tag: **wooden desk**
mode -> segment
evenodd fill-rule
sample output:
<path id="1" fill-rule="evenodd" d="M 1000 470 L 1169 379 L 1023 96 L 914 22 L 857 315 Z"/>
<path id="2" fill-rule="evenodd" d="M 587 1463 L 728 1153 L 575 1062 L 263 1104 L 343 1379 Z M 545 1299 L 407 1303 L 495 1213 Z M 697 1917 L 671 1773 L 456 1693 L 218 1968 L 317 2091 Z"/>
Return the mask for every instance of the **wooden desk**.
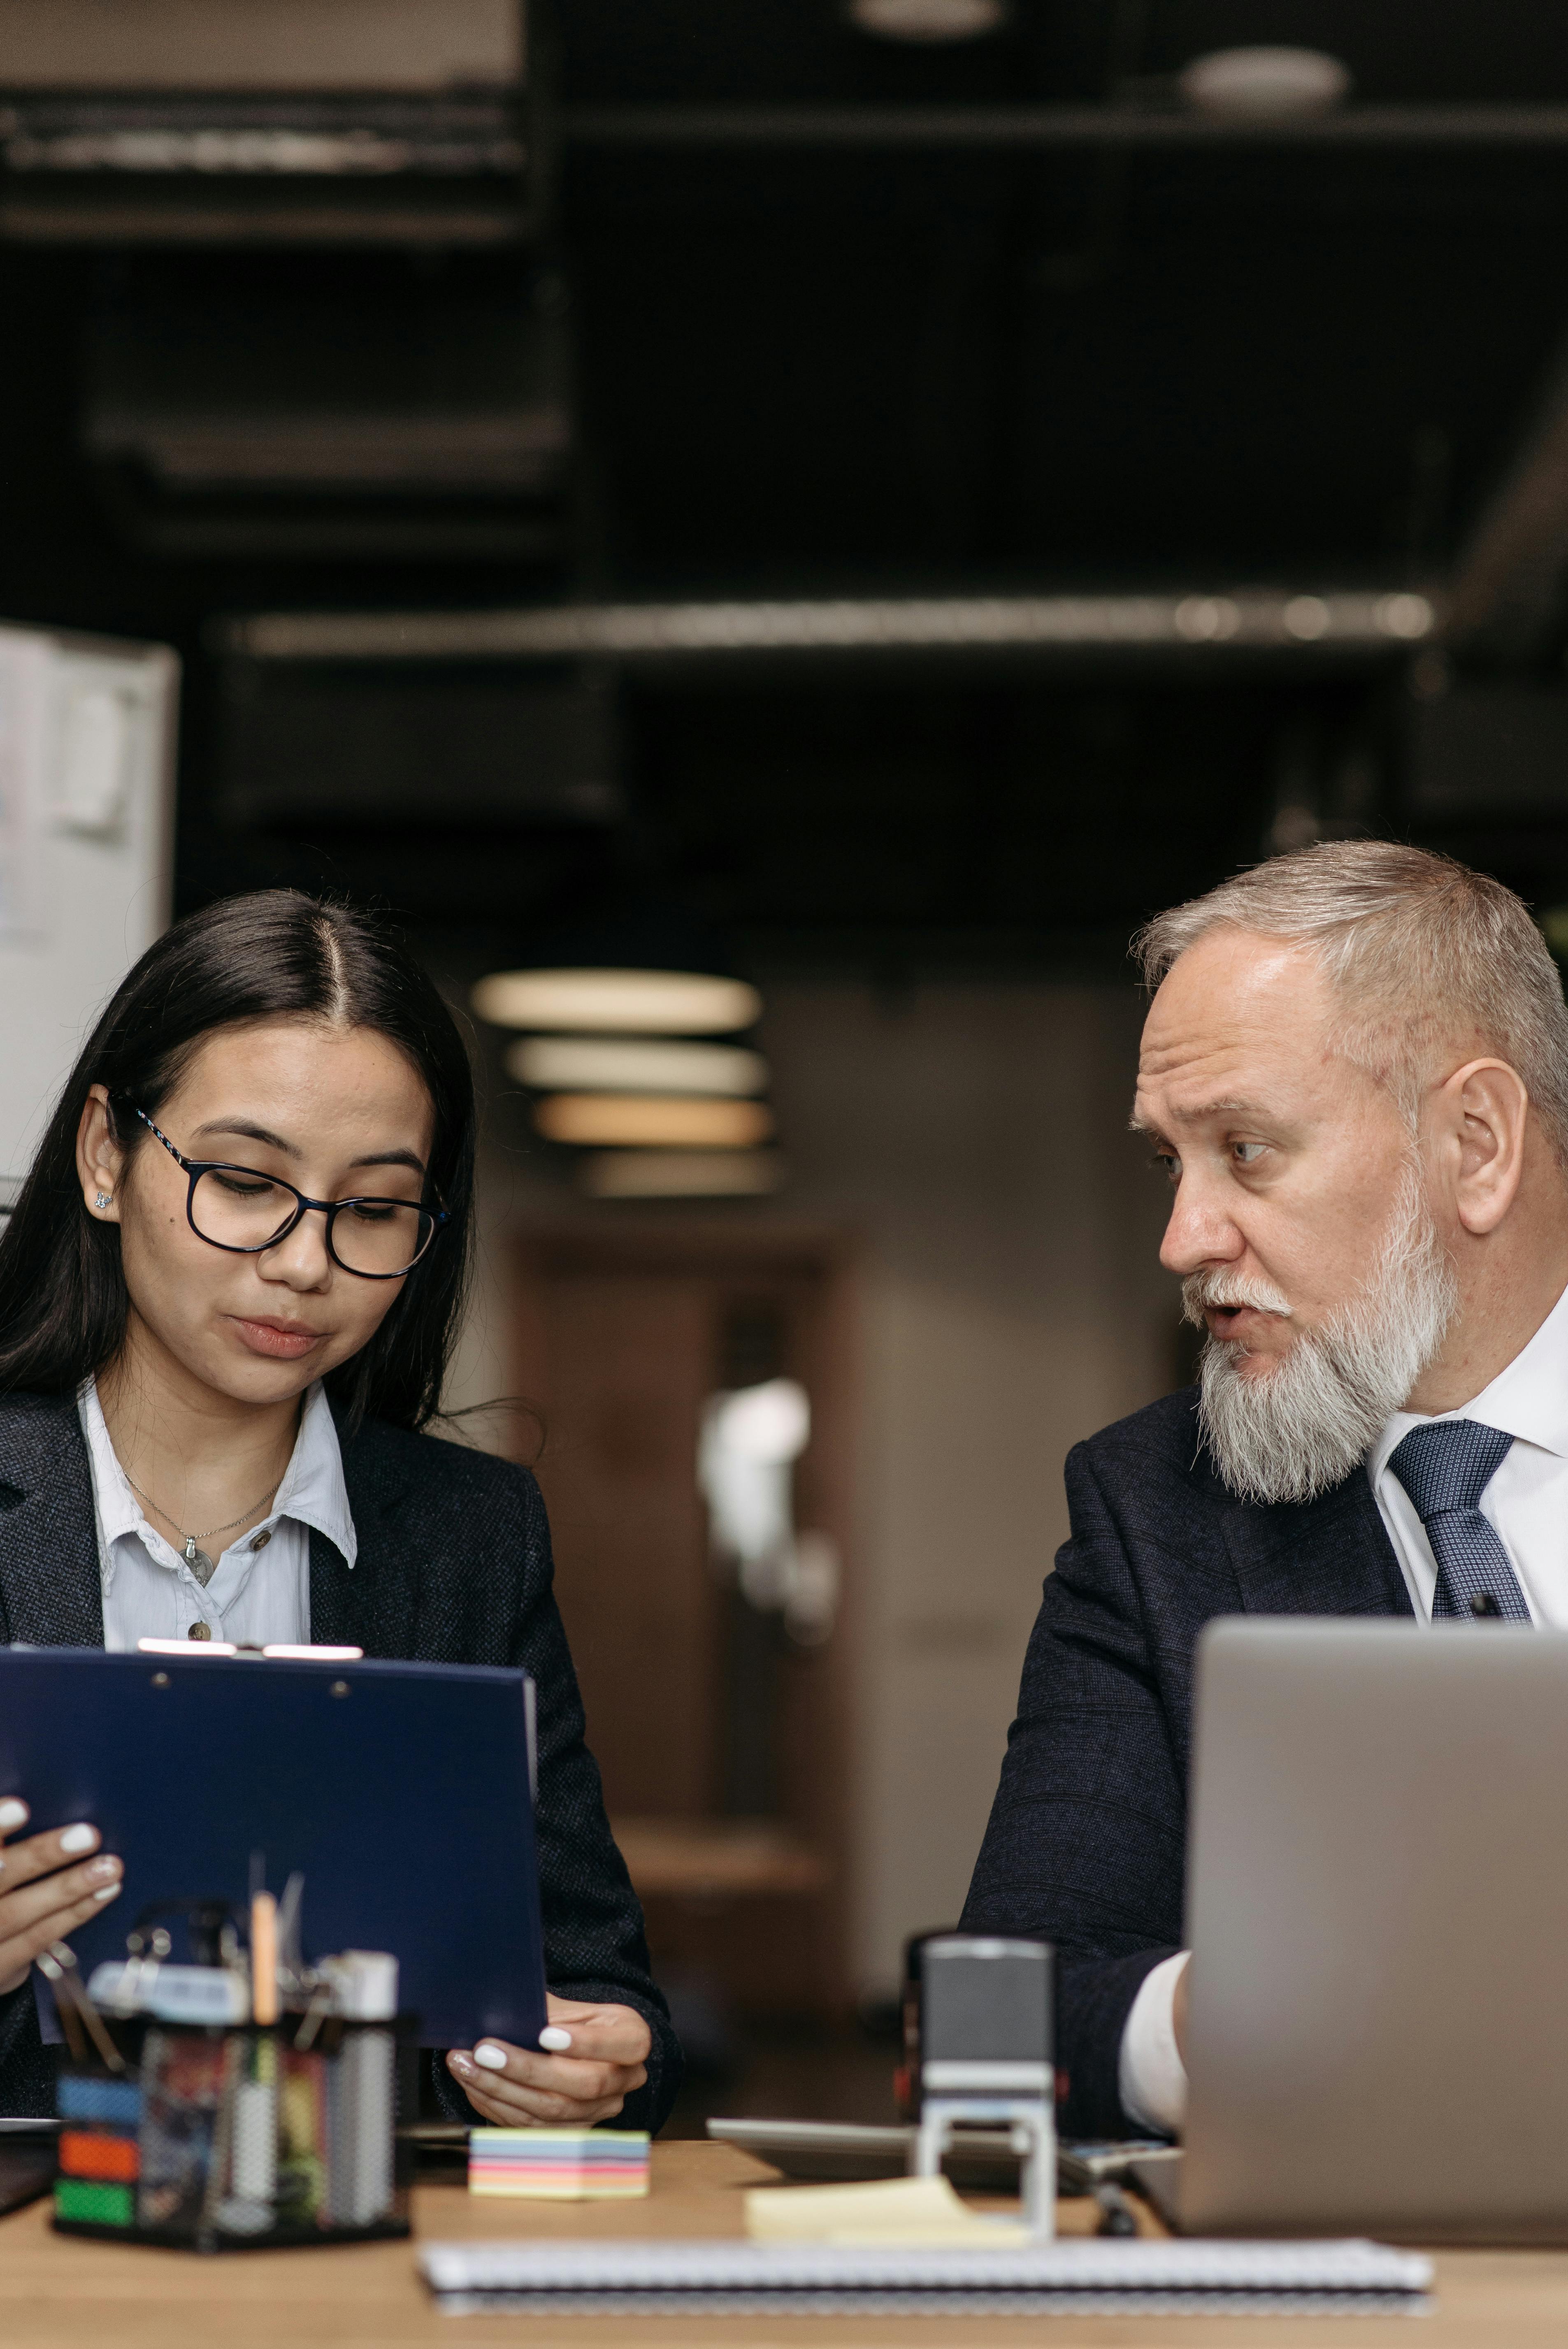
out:
<path id="1" fill-rule="evenodd" d="M 55 2237 L 42 2203 L 0 2222 L 0 2342 L 8 2349 L 382 2349 L 438 2342 L 456 2349 L 508 2340 L 532 2349 L 1407 2349 L 1406 2319 L 1077 2318 L 1029 2319 L 611 2319 L 440 2316 L 417 2280 L 412 2244 L 366 2245 L 334 2251 L 243 2253 L 210 2258 Z M 714 2144 L 678 2141 L 655 2147 L 654 2192 L 645 2203 L 577 2207 L 470 2199 L 460 2187 L 425 2187 L 417 2193 L 416 2224 L 424 2237 L 737 2235 L 742 2231 L 741 2190 L 774 2174 L 742 2154 Z M 1559 2349 L 1568 2324 L 1568 2251 L 1450 2251 L 1438 2255 L 1438 2313 L 1418 2333 L 1418 2349 Z M 1094 2218 L 1091 2205 L 1063 2204 L 1063 2230 L 1083 2231 Z"/>

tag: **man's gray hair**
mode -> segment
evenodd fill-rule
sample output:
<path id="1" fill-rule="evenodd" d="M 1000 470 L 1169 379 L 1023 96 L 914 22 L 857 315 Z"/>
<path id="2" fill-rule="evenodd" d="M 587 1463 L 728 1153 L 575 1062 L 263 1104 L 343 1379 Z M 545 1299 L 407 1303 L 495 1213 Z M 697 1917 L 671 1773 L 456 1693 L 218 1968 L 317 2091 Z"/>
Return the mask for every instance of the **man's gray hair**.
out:
<path id="1" fill-rule="evenodd" d="M 1478 1054 L 1504 1059 L 1521 1076 L 1560 1162 L 1568 1170 L 1568 1009 L 1556 965 L 1522 899 L 1498 882 L 1444 856 L 1390 842 L 1323 843 L 1273 859 L 1151 920 L 1132 942 L 1145 982 L 1152 993 L 1182 954 L 1211 931 L 1222 926 L 1311 947 L 1346 1009 L 1336 1047 L 1391 1089 L 1413 1125 L 1436 1053 L 1457 1036 L 1473 1038 Z"/>

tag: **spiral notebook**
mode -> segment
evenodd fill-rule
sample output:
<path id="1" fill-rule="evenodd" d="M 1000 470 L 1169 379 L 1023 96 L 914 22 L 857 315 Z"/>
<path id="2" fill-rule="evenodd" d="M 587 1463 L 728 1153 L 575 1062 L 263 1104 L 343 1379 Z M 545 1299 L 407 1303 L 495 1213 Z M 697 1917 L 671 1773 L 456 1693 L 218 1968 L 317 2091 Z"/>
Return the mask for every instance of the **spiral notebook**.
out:
<path id="1" fill-rule="evenodd" d="M 1430 2259 L 1367 2241 L 1169 2241 L 1082 2239 L 1022 2248 L 920 2250 L 725 2240 L 520 2240 L 431 2242 L 419 2251 L 420 2271 L 441 2308 L 450 2313 L 652 2314 L 896 2314 L 902 2313 L 1012 2315 L 1068 2312 L 1108 2313 L 1375 2313 L 1419 2312 L 1433 2277 Z"/>

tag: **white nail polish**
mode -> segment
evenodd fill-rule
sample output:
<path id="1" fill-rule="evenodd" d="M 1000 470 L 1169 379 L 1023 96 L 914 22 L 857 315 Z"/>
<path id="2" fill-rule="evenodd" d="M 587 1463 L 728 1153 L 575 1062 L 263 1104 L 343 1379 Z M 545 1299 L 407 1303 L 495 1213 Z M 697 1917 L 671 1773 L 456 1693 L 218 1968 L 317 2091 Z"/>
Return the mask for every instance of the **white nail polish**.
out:
<path id="1" fill-rule="evenodd" d="M 539 2044 L 541 2048 L 551 2053 L 565 2052 L 571 2048 L 573 2042 L 571 2032 L 558 2026 L 547 2025 L 540 2032 Z"/>
<path id="2" fill-rule="evenodd" d="M 9 1833 L 26 1824 L 29 1816 L 28 1807 L 25 1803 L 15 1798 L 0 1799 L 0 1833 Z"/>
<path id="3" fill-rule="evenodd" d="M 118 1882 L 104 1887 L 95 1891 L 92 1897 L 97 1901 L 103 1902 L 117 1897 L 121 1888 Z"/>
<path id="4" fill-rule="evenodd" d="M 63 1831 L 58 1841 L 62 1853 L 73 1855 L 92 1849 L 98 1842 L 97 1830 L 86 1824 L 78 1823 Z"/>
<path id="5" fill-rule="evenodd" d="M 473 2049 L 473 2059 L 476 2064 L 488 2070 L 499 2072 L 505 2069 L 508 2059 L 505 2051 L 494 2043 L 482 2042 Z"/>

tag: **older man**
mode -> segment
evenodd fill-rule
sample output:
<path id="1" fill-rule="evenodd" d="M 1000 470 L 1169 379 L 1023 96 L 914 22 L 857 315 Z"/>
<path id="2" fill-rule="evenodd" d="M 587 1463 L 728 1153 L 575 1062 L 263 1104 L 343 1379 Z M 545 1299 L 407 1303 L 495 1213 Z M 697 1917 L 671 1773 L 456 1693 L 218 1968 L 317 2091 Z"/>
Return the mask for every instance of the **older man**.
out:
<path id="1" fill-rule="evenodd" d="M 1138 942 L 1153 999 L 1144 1030 L 1134 1118 L 1174 1186 L 1161 1261 L 1181 1278 L 1187 1316 L 1208 1330 L 1198 1388 L 1166 1398 L 1076 1448 L 1067 1464 L 1071 1534 L 1045 1588 L 997 1794 L 964 1917 L 965 1929 L 1046 1934 L 1060 1951 L 1059 2061 L 1070 2076 L 1065 2125 L 1077 2135 L 1180 2129 L 1185 2100 L 1182 1899 L 1193 1650 L 1205 1620 L 1238 1611 L 1568 1622 L 1568 1019 L 1556 968 L 1520 900 L 1495 883 L 1445 859 L 1384 843 L 1321 845 L 1271 862 L 1155 920 Z"/>

